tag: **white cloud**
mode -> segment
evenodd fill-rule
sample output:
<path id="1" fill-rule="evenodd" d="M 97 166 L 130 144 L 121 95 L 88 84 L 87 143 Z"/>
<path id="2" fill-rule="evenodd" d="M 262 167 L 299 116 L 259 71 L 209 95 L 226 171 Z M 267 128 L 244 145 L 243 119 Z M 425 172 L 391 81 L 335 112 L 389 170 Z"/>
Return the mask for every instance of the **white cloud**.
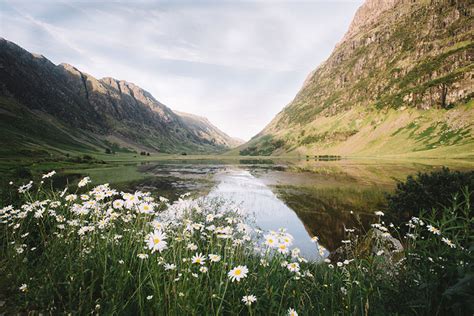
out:
<path id="1" fill-rule="evenodd" d="M 67 62 L 97 77 L 109 76 L 133 82 L 152 93 L 158 100 L 175 109 L 205 116 L 228 134 L 247 139 L 259 132 L 296 94 L 307 74 L 326 58 L 343 35 L 356 9 L 363 0 L 345 1 L 185 1 L 165 2 L 143 1 L 134 2 L 126 1 L 20 1 L 0 1 L 0 35 L 35 53 L 41 53 L 56 63 Z"/>

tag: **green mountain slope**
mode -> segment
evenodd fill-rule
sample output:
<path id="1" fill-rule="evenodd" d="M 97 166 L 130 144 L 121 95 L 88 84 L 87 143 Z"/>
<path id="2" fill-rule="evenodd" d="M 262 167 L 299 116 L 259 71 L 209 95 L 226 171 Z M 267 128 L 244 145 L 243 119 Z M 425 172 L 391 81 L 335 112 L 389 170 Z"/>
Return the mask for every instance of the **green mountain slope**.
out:
<path id="1" fill-rule="evenodd" d="M 231 138 L 221 138 L 218 143 L 206 135 L 202 135 L 195 125 L 189 123 L 153 97 L 150 93 L 131 83 L 110 78 L 97 79 L 67 64 L 55 65 L 43 56 L 35 55 L 4 39 L 0 39 L 0 141 L 2 145 L 0 149 L 2 156 L 34 151 L 91 150 L 119 149 L 166 153 L 189 152 L 216 152 L 224 150 L 234 145 Z M 213 133 L 223 133 L 213 126 Z"/>
<path id="2" fill-rule="evenodd" d="M 425 1 L 389 0 L 385 1 L 367 0 L 357 12 L 347 33 L 328 59 L 309 75 L 295 99 L 279 113 L 266 128 L 249 142 L 238 149 L 242 155 L 301 154 L 317 155 L 322 154 L 361 156 L 407 155 L 432 157 L 439 156 L 474 156 L 474 144 L 473 135 L 474 113 L 472 100 L 474 93 L 474 25 L 472 1 Z"/>

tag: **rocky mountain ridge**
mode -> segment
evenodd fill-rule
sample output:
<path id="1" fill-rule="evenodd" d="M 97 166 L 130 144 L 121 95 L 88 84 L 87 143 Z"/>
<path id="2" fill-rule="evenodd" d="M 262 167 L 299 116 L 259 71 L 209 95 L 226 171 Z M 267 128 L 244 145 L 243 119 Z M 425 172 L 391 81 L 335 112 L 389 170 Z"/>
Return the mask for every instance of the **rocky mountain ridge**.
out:
<path id="1" fill-rule="evenodd" d="M 2 141 L 9 142 L 15 141 L 22 146 L 34 146 L 46 143 L 50 146 L 61 145 L 86 147 L 92 150 L 109 148 L 112 143 L 114 147 L 165 153 L 188 151 L 195 152 L 212 152 L 221 151 L 235 145 L 234 140 L 209 123 L 208 134 L 196 129 L 165 105 L 156 100 L 151 94 L 132 83 L 111 78 L 98 79 L 68 64 L 55 65 L 43 56 L 30 53 L 11 42 L 0 38 L 0 121 L 4 131 Z M 21 123 L 22 119 L 33 120 L 29 124 L 45 131 L 43 135 L 26 132 L 29 128 L 25 122 Z M 26 130 L 17 126 L 26 125 Z"/>

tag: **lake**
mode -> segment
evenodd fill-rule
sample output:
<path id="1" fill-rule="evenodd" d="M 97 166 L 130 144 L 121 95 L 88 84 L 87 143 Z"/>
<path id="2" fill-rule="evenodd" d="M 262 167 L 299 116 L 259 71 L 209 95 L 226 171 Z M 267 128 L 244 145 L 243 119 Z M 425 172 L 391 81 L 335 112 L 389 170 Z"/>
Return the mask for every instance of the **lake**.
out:
<path id="1" fill-rule="evenodd" d="M 362 160 L 315 161 L 311 160 L 233 159 L 172 159 L 138 164 L 124 164 L 83 170 L 79 173 L 91 176 L 95 183 L 111 182 L 115 186 L 123 190 L 137 190 L 150 191 L 174 200 L 184 193 L 190 192 L 194 196 L 205 196 L 230 200 L 249 216 L 253 224 L 264 230 L 276 230 L 284 228 L 295 237 L 295 246 L 300 248 L 304 257 L 317 260 L 321 258 L 317 250 L 317 245 L 311 241 L 312 236 L 317 236 L 321 244 L 330 251 L 335 250 L 346 237 L 346 229 L 356 229 L 356 232 L 362 233 L 367 230 L 374 219 L 374 212 L 386 208 L 385 195 L 394 190 L 397 182 L 419 171 L 428 171 L 446 166 L 461 170 L 474 170 L 474 162 L 470 161 L 419 160 L 415 161 Z M 79 171 L 67 171 L 73 173 Z"/>

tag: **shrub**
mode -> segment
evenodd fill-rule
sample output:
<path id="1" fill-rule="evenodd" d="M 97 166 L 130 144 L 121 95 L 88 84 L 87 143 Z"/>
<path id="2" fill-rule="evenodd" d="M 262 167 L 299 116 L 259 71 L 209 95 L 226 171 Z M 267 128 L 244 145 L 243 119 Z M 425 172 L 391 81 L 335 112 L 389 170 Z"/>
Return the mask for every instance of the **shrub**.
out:
<path id="1" fill-rule="evenodd" d="M 388 209 L 394 223 L 400 224 L 407 221 L 414 216 L 419 216 L 421 211 L 429 211 L 433 209 L 441 210 L 452 205 L 454 199 L 461 199 L 459 202 L 465 201 L 465 196 L 458 194 L 467 187 L 472 190 L 474 187 L 474 171 L 465 172 L 453 171 L 443 167 L 442 169 L 428 173 L 419 173 L 415 176 L 408 176 L 406 181 L 398 183 L 395 192 L 387 197 L 388 203 Z M 473 199 L 473 191 L 471 191 L 469 199 Z M 436 215 L 438 218 L 442 216 L 442 213 Z"/>

